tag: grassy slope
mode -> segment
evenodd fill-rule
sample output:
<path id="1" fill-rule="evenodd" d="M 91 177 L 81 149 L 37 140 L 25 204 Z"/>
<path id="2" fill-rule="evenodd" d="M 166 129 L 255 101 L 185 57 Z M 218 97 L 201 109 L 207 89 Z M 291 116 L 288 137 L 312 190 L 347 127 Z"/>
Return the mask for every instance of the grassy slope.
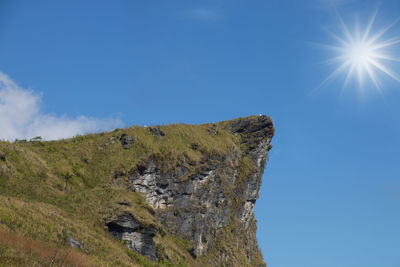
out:
<path id="1" fill-rule="evenodd" d="M 167 135 L 160 139 L 152 135 L 148 128 L 136 127 L 118 129 L 113 132 L 87 135 L 59 141 L 43 142 L 38 141 L 13 143 L 0 142 L 0 265 L 48 265 L 53 258 L 66 264 L 94 266 L 104 265 L 121 266 L 172 266 L 167 260 L 155 264 L 138 254 L 130 251 L 123 244 L 112 237 L 104 228 L 104 220 L 131 210 L 143 224 L 154 224 L 162 232 L 155 237 L 159 255 L 173 263 L 174 266 L 192 266 L 197 264 L 188 252 L 190 244 L 186 241 L 167 233 L 156 220 L 152 208 L 148 206 L 140 194 L 129 191 L 122 185 L 114 181 L 114 175 L 118 173 L 128 173 L 136 164 L 152 155 L 173 160 L 185 156 L 198 163 L 203 152 L 214 154 L 226 154 L 228 150 L 240 143 L 240 136 L 235 137 L 223 129 L 224 123 L 219 123 L 217 135 L 208 134 L 209 125 L 168 125 L 161 128 Z M 69 248 L 67 244 L 68 232 L 87 247 L 85 251 Z M 119 139 L 122 133 L 134 136 L 135 140 L 131 149 L 122 149 Z M 117 204 L 122 201 L 129 202 L 129 206 Z"/>

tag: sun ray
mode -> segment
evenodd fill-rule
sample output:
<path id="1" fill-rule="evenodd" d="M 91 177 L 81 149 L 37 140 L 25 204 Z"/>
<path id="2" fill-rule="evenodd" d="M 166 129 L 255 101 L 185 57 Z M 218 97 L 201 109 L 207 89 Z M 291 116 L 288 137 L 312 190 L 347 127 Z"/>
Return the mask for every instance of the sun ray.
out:
<path id="1" fill-rule="evenodd" d="M 385 48 L 391 46 L 398 44 L 400 44 L 400 36 L 393 38 L 379 43 L 372 46 L 371 47 L 376 50 L 379 49 Z"/>
<path id="2" fill-rule="evenodd" d="M 351 64 L 349 71 L 346 76 L 346 77 L 343 87 L 346 87 L 348 84 L 352 75 L 353 75 L 353 73 L 356 67 L 356 64 L 352 63 L 354 64 Z"/>
<path id="3" fill-rule="evenodd" d="M 381 59 L 389 61 L 398 62 L 400 62 L 400 58 L 394 58 L 390 56 L 381 54 L 374 54 L 373 57 L 377 59 Z"/>
<path id="4" fill-rule="evenodd" d="M 348 45 L 348 41 L 342 38 L 336 34 L 328 30 L 328 33 L 335 39 L 340 43 L 343 45 Z"/>
<path id="5" fill-rule="evenodd" d="M 331 50 L 339 52 L 344 52 L 347 50 L 344 47 L 340 46 L 331 45 L 327 44 L 317 43 L 310 43 L 314 46 L 322 48 L 329 50 Z"/>
<path id="6" fill-rule="evenodd" d="M 364 42 L 366 41 L 371 31 L 373 25 L 376 19 L 377 13 L 378 13 L 378 9 L 376 9 L 371 18 L 366 29 L 363 37 L 362 40 Z"/>
<path id="7" fill-rule="evenodd" d="M 369 66 L 368 64 L 366 67 L 366 70 L 370 78 L 378 90 L 380 94 L 381 93 L 382 95 L 382 91 L 381 87 L 380 87 L 376 77 L 375 74 L 371 68 L 370 64 Z"/>
<path id="8" fill-rule="evenodd" d="M 346 38 L 348 39 L 346 40 L 352 41 L 353 39 L 353 37 L 350 31 L 344 21 L 342 17 L 339 13 L 336 8 L 334 8 L 336 15 L 338 18 L 340 26 L 341 26 Z"/>
<path id="9" fill-rule="evenodd" d="M 371 59 L 370 61 L 372 64 L 373 65 L 380 70 L 395 80 L 399 82 L 400 82 L 400 78 L 394 73 L 389 69 L 380 63 L 375 60 Z"/>
<path id="10" fill-rule="evenodd" d="M 384 34 L 394 26 L 399 20 L 400 19 L 396 19 L 394 22 L 383 28 L 379 31 L 371 38 L 368 40 L 367 41 L 367 45 L 371 45 L 372 44 L 376 41 Z"/>
<path id="11" fill-rule="evenodd" d="M 349 29 L 345 23 L 342 17 L 338 14 L 340 23 L 345 34 L 345 35 L 350 43 L 354 41 L 354 37 L 351 33 Z"/>
<path id="12" fill-rule="evenodd" d="M 338 56 L 336 57 L 330 58 L 322 61 L 321 63 L 325 64 L 338 63 L 345 61 L 343 60 L 347 58 L 346 56 Z"/>
<path id="13" fill-rule="evenodd" d="M 330 80 L 331 79 L 335 77 L 347 68 L 350 63 L 349 62 L 345 62 L 341 65 L 334 71 L 321 83 L 319 87 L 320 87 Z"/>

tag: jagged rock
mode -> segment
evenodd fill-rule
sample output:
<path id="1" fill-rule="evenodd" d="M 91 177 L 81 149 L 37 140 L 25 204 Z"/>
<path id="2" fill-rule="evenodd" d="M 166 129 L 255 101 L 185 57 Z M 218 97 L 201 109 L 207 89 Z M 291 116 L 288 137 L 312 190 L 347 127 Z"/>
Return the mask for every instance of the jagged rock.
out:
<path id="1" fill-rule="evenodd" d="M 141 254 L 145 256 L 154 261 L 158 260 L 157 259 L 157 249 L 155 244 L 153 238 L 158 232 L 156 228 L 152 226 L 143 226 L 139 221 L 134 218 L 132 214 L 126 214 L 119 216 L 116 220 L 109 222 L 106 224 L 110 233 L 116 238 L 122 240 L 126 244 L 128 248 Z"/>
<path id="2" fill-rule="evenodd" d="M 130 136 L 125 133 L 123 133 L 120 138 L 121 144 L 124 149 L 128 149 L 131 148 L 132 144 L 134 141 L 134 137 Z"/>
<path id="3" fill-rule="evenodd" d="M 85 250 L 87 249 L 85 245 L 82 243 L 76 240 L 69 231 L 65 231 L 65 232 L 68 237 L 68 242 L 70 246 L 80 249 Z"/>
<path id="4" fill-rule="evenodd" d="M 270 130 L 273 129 L 273 123 L 271 118 L 265 115 L 259 115 L 256 119 L 252 118 L 241 118 L 234 120 L 232 120 L 230 127 L 231 132 L 234 133 L 240 133 L 249 134 L 261 131 L 267 136 L 268 135 Z"/>
<path id="5" fill-rule="evenodd" d="M 255 234 L 247 236 L 249 245 L 243 249 L 249 252 L 258 249 L 255 233 L 255 222 L 253 210 L 256 200 L 259 196 L 261 184 L 261 177 L 268 152 L 271 148 L 270 142 L 273 135 L 273 127 L 272 120 L 267 116 L 259 116 L 257 117 L 234 120 L 228 125 L 228 129 L 233 134 L 240 134 L 242 142 L 247 148 L 244 154 L 237 148 L 233 147 L 227 155 L 213 155 L 205 154 L 199 165 L 194 173 L 189 173 L 190 165 L 183 159 L 176 163 L 165 159 L 161 161 L 156 157 L 150 157 L 147 161 L 143 162 L 130 172 L 128 178 L 132 190 L 142 193 L 148 203 L 155 209 L 158 220 L 164 224 L 169 231 L 183 238 L 191 240 L 194 246 L 191 254 L 197 257 L 206 253 L 216 240 L 220 229 L 231 225 L 233 217 L 237 219 L 242 230 L 250 230 Z M 246 177 L 239 177 L 239 170 L 245 162 L 245 158 L 249 159 L 254 167 L 248 171 Z M 237 179 L 241 179 L 241 186 L 236 186 Z"/>
<path id="6" fill-rule="evenodd" d="M 155 126 L 153 127 L 149 127 L 150 132 L 154 135 L 154 136 L 159 137 L 165 136 L 165 132 L 162 130 L 161 130 L 160 126 Z"/>
<path id="7" fill-rule="evenodd" d="M 84 250 L 87 248 L 81 243 L 72 237 L 71 238 L 70 236 L 69 241 L 70 246 Z"/>

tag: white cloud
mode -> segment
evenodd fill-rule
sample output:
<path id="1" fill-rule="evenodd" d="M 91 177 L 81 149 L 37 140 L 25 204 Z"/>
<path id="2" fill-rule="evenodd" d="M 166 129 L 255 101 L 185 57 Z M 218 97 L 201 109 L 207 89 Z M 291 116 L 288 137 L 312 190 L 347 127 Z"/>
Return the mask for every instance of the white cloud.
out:
<path id="1" fill-rule="evenodd" d="M 207 20 L 216 20 L 221 18 L 222 16 L 221 12 L 218 9 L 209 7 L 198 7 L 200 8 L 195 8 L 187 10 L 186 14 L 186 18 L 192 19 Z"/>
<path id="2" fill-rule="evenodd" d="M 0 72 L 0 139 L 12 141 L 16 139 L 28 139 L 39 136 L 46 140 L 51 140 L 71 137 L 79 134 L 83 134 L 91 132 L 96 132 L 100 130 L 110 130 L 123 124 L 120 119 L 104 119 L 89 118 L 84 116 L 80 116 L 76 118 L 70 118 L 65 115 L 61 116 L 57 116 L 49 114 L 42 114 L 41 109 L 42 103 L 41 98 L 41 94 L 38 94 L 31 90 L 24 89 L 19 86 L 4 73 Z"/>

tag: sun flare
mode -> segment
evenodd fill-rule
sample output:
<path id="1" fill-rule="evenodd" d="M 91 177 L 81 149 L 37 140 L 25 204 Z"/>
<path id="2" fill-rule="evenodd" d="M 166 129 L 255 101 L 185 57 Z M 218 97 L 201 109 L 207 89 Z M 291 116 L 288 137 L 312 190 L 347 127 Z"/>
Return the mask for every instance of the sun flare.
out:
<path id="1" fill-rule="evenodd" d="M 400 83 L 400 76 L 388 67 L 388 62 L 400 62 L 400 57 L 396 57 L 389 48 L 394 46 L 400 44 L 400 36 L 387 39 L 382 39 L 383 35 L 389 31 L 395 24 L 395 22 L 385 27 L 374 33 L 371 32 L 374 25 L 377 13 L 377 10 L 370 19 L 363 32 L 361 32 L 359 25 L 355 26 L 352 32 L 339 15 L 339 19 L 342 31 L 341 36 L 331 32 L 329 33 L 336 41 L 337 45 L 321 45 L 324 47 L 336 52 L 338 54 L 328 61 L 338 64 L 337 68 L 325 79 L 321 85 L 341 73 L 345 73 L 346 78 L 344 82 L 343 89 L 351 79 L 356 78 L 360 89 L 363 89 L 365 82 L 369 80 L 381 93 L 382 88 L 378 79 L 378 74 L 383 74 L 390 77 Z"/>

